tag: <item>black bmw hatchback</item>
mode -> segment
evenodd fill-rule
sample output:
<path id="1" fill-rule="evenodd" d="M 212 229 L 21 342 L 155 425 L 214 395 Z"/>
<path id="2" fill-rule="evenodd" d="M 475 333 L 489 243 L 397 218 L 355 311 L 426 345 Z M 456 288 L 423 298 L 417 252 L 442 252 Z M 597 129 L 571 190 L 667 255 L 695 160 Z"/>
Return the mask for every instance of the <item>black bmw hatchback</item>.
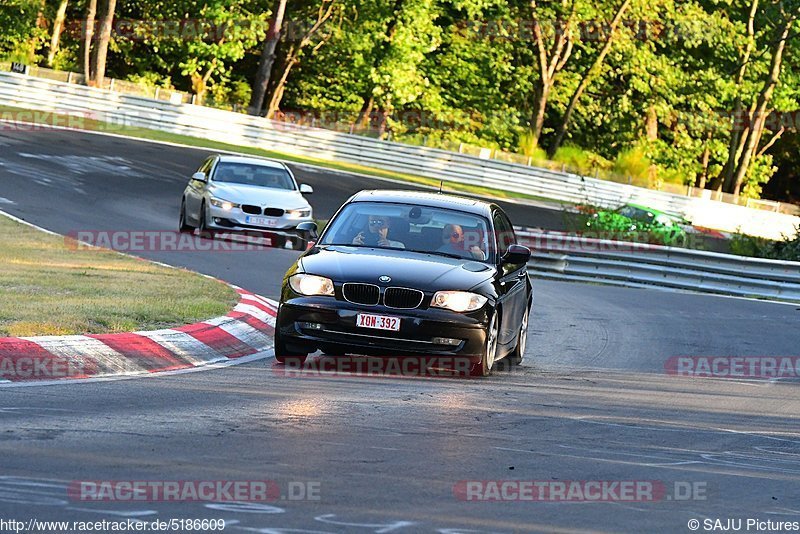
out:
<path id="1" fill-rule="evenodd" d="M 306 232 L 312 244 L 284 276 L 275 332 L 276 361 L 304 360 L 309 353 L 319 350 L 332 355 L 349 353 L 382 356 L 448 356 L 467 364 L 462 368 L 474 376 L 488 376 L 495 362 L 505 357 L 512 365 L 521 362 L 525 351 L 529 313 L 534 292 L 526 268 L 532 252 L 517 243 L 511 222 L 502 209 L 494 204 L 446 194 L 379 190 L 358 192 L 339 209 L 320 236 L 314 223 L 304 223 L 297 228 Z"/>

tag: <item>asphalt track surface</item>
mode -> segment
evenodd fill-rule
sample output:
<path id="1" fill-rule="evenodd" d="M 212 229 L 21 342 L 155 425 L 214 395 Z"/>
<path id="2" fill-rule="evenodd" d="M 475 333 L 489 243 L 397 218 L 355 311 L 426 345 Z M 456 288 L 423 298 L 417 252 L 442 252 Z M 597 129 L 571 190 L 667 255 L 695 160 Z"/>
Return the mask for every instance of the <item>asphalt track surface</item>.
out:
<path id="1" fill-rule="evenodd" d="M 284 376 L 272 358 L 225 369 L 153 378 L 0 390 L 0 519 L 81 521 L 225 518 L 227 532 L 687 532 L 690 519 L 800 521 L 800 382 L 688 378 L 666 375 L 664 365 L 671 356 L 797 356 L 800 352 L 800 312 L 795 306 L 662 291 L 537 281 L 526 362 L 515 372 L 497 372 L 486 380 L 336 376 Z M 0 209 L 61 234 L 81 230 L 174 230 L 180 192 L 204 152 L 71 132 L 0 132 Z M 273 480 L 284 497 L 268 505 L 185 502 L 86 502 L 67 497 L 66 486 L 77 480 L 201 481 Z M 488 480 L 585 481 L 655 481 L 668 495 L 654 502 L 467 502 L 453 492 L 460 482 Z M 146 251 L 139 255 L 216 276 L 260 294 L 276 298 L 282 274 L 299 253 L 267 248 L 262 251 L 215 253 Z M 355 190 L 386 185 L 361 178 L 297 168 L 298 178 L 316 188 L 310 200 L 322 219 Z M 516 224 L 529 224 L 561 215 L 515 206 L 510 211 Z M 290 490 L 304 484 L 320 498 L 291 500 Z M 685 488 L 694 486 L 694 497 L 684 500 Z"/>

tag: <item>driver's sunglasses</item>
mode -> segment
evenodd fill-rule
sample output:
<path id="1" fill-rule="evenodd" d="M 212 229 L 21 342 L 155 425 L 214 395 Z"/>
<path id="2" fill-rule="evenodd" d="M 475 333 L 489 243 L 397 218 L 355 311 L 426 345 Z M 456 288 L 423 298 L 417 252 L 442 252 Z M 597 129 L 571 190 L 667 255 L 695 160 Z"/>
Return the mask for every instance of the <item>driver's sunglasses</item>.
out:
<path id="1" fill-rule="evenodd" d="M 372 219 L 368 221 L 370 225 L 377 225 L 384 226 L 387 224 L 385 220 L 379 219 Z"/>
<path id="2" fill-rule="evenodd" d="M 459 233 L 455 232 L 451 234 L 451 238 L 455 239 L 459 239 L 459 238 L 463 237 L 463 235 Z"/>

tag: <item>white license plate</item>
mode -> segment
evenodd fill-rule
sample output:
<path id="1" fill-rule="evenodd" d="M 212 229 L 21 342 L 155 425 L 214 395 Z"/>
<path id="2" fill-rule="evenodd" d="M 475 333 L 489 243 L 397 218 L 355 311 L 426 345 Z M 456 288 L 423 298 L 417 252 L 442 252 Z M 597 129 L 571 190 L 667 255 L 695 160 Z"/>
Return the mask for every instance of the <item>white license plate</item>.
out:
<path id="1" fill-rule="evenodd" d="M 276 225 L 277 219 L 273 218 L 253 216 L 247 216 L 245 220 L 247 224 L 266 226 L 271 227 Z"/>
<path id="2" fill-rule="evenodd" d="M 400 327 L 400 319 L 396 317 L 370 314 L 357 314 L 356 326 L 360 327 L 394 331 L 399 331 Z"/>

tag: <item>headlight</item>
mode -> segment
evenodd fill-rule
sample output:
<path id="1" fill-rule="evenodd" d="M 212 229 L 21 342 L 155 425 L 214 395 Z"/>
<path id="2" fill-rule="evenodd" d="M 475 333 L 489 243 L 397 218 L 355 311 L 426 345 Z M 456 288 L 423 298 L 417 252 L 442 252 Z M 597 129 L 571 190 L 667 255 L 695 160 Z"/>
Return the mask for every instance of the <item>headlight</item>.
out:
<path id="1" fill-rule="evenodd" d="M 220 199 L 215 198 L 211 198 L 210 203 L 215 207 L 228 211 L 234 208 L 239 208 L 241 205 Z"/>
<path id="2" fill-rule="evenodd" d="M 487 301 L 487 297 L 475 293 L 459 291 L 439 291 L 434 296 L 432 300 L 431 306 L 436 307 L 445 308 L 457 312 L 461 312 L 474 311 L 481 308 Z"/>
<path id="3" fill-rule="evenodd" d="M 297 274 L 292 276 L 289 280 L 290 285 L 293 290 L 298 293 L 306 296 L 323 295 L 334 295 L 334 291 L 333 282 L 327 278 L 319 276 L 307 274 Z"/>
<path id="4" fill-rule="evenodd" d="M 300 218 L 309 217 L 311 214 L 311 208 L 305 208 L 307 209 L 286 210 L 286 215 L 290 218 Z"/>

